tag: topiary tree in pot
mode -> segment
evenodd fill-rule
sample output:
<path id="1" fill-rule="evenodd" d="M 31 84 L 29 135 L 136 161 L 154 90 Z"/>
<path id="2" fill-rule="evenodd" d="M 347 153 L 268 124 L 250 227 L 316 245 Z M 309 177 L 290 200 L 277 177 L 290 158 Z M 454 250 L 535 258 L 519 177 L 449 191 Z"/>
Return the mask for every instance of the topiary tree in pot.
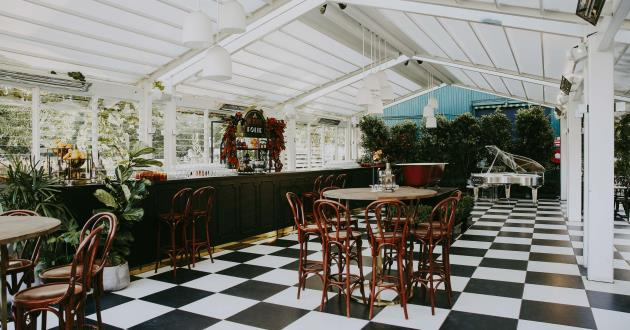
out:
<path id="1" fill-rule="evenodd" d="M 384 154 L 387 159 L 391 162 L 402 163 L 410 162 L 414 160 L 414 152 L 418 147 L 418 127 L 414 122 L 408 121 L 404 121 L 393 126 L 390 130 L 390 136 L 385 147 Z"/>
<path id="2" fill-rule="evenodd" d="M 374 161 L 374 155 L 379 154 L 386 148 L 390 134 L 389 129 L 381 118 L 371 115 L 362 117 L 359 123 L 359 127 L 362 133 L 361 144 L 367 154 L 368 152 Z"/>
<path id="3" fill-rule="evenodd" d="M 145 179 L 136 180 L 133 176 L 134 170 L 153 166 L 163 166 L 160 161 L 142 157 L 154 153 L 155 149 L 150 147 L 137 147 L 128 152 L 117 149 L 122 158 L 115 170 L 115 179 L 106 178 L 105 188 L 96 190 L 94 195 L 105 207 L 94 212 L 100 212 L 105 211 L 113 213 L 118 217 L 118 229 L 111 248 L 108 264 L 104 271 L 104 289 L 109 291 L 122 289 L 129 284 L 129 271 L 128 264 L 126 259 L 131 252 L 130 248 L 134 238 L 131 231 L 134 225 L 142 220 L 144 216 L 143 201 L 149 194 L 147 187 L 151 184 L 149 180 Z"/>
<path id="4" fill-rule="evenodd" d="M 514 145 L 514 150 L 518 150 L 518 154 L 532 159 L 538 162 L 546 168 L 551 165 L 550 160 L 553 154 L 554 139 L 554 135 L 549 116 L 545 114 L 543 107 L 539 106 L 531 106 L 528 108 L 519 110 L 516 115 L 515 128 L 516 137 Z"/>

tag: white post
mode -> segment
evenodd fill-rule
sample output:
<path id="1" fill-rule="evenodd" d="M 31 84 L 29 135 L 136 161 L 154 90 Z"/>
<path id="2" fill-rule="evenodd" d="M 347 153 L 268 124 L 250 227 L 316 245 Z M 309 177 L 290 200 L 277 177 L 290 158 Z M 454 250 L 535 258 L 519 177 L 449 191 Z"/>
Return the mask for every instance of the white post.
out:
<path id="1" fill-rule="evenodd" d="M 204 115 L 203 122 L 203 155 L 204 163 L 208 163 L 210 159 L 210 125 L 211 125 L 209 117 L 209 110 L 204 108 L 203 113 L 203 117 Z"/>
<path id="2" fill-rule="evenodd" d="M 577 116 L 578 107 L 586 106 L 576 101 L 572 101 L 568 104 L 567 119 L 567 135 L 566 142 L 562 141 L 562 145 L 566 144 L 567 151 L 567 217 L 569 221 L 582 222 L 582 118 Z"/>
<path id="3" fill-rule="evenodd" d="M 148 146 L 152 145 L 152 103 L 151 88 L 152 88 L 150 83 L 145 83 L 142 87 L 142 93 L 141 104 L 139 112 L 139 139 L 142 144 Z"/>
<path id="4" fill-rule="evenodd" d="M 324 134 L 326 130 L 324 126 L 320 125 L 318 128 L 318 129 L 320 133 L 320 159 L 322 166 L 325 164 L 325 158 L 326 150 Z"/>
<path id="5" fill-rule="evenodd" d="M 585 161 L 585 184 L 588 188 L 587 206 L 585 210 L 585 255 L 587 255 L 587 279 L 605 282 L 613 282 L 613 225 L 614 215 L 611 203 L 614 195 L 614 57 L 613 51 L 599 51 L 602 34 L 596 34 L 589 37 L 588 46 L 588 56 L 586 80 L 586 89 L 588 104 L 588 113 L 584 116 L 587 123 L 587 129 L 585 133 L 586 152 Z"/>
<path id="6" fill-rule="evenodd" d="M 352 124 L 350 120 L 346 122 L 345 133 L 345 144 L 344 142 L 345 150 L 345 160 L 348 161 L 352 159 Z"/>
<path id="7" fill-rule="evenodd" d="M 167 167 L 173 167 L 176 163 L 176 150 L 175 146 L 176 128 L 176 102 L 172 99 L 165 103 L 164 116 L 164 124 L 163 126 L 164 130 L 163 134 L 164 138 L 164 162 Z"/>
<path id="8" fill-rule="evenodd" d="M 31 157 L 33 158 L 34 162 L 38 162 L 40 159 L 40 97 L 40 88 L 35 86 L 32 90 L 31 115 L 32 140 L 31 149 Z"/>
<path id="9" fill-rule="evenodd" d="M 307 145 L 306 143 L 307 153 L 307 164 L 306 168 L 311 168 L 311 164 L 312 152 L 311 147 L 312 149 L 311 130 L 311 126 L 309 122 L 306 127 Z"/>
<path id="10" fill-rule="evenodd" d="M 291 117 L 290 116 L 287 118 L 286 135 L 286 144 L 287 162 L 287 166 L 289 171 L 296 171 L 296 121 L 295 116 Z"/>
<path id="11" fill-rule="evenodd" d="M 99 134 L 98 127 L 98 104 L 99 96 L 95 94 L 91 99 L 89 105 L 91 124 L 91 140 L 92 158 L 95 162 L 98 158 L 98 138 Z"/>
<path id="12" fill-rule="evenodd" d="M 563 201 L 567 201 L 568 189 L 568 183 L 567 179 L 568 171 L 568 139 L 567 116 L 567 111 L 561 115 L 560 120 L 560 186 L 561 190 L 560 199 Z"/>

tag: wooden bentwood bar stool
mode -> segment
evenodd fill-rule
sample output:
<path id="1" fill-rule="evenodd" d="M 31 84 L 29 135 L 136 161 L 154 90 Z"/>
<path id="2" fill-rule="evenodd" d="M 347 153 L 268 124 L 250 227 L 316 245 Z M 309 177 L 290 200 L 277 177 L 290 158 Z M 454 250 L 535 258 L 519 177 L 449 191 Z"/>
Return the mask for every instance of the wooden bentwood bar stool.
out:
<path id="1" fill-rule="evenodd" d="M 299 278 L 297 299 L 300 299 L 301 290 L 305 290 L 306 279 L 309 275 L 314 274 L 318 276 L 323 280 L 323 265 L 321 261 L 308 260 L 308 242 L 311 236 L 320 236 L 319 227 L 315 224 L 309 222 L 305 213 L 303 203 L 297 194 L 291 192 L 287 192 L 286 197 L 291 209 L 298 235 L 299 249 L 299 259 L 298 274 Z"/>
<path id="2" fill-rule="evenodd" d="M 42 329 L 46 329 L 46 312 L 53 312 L 59 320 L 59 329 L 72 330 L 76 318 L 76 329 L 83 329 L 85 320 L 84 312 L 86 296 L 92 281 L 92 272 L 80 270 L 91 269 L 94 265 L 95 255 L 99 245 L 99 240 L 103 227 L 96 227 L 90 233 L 80 244 L 73 258 L 70 268 L 70 277 L 68 282 L 43 284 L 20 291 L 14 296 L 13 309 L 16 330 L 21 330 L 35 327 L 37 314 L 43 311 L 42 320 Z"/>
<path id="3" fill-rule="evenodd" d="M 194 268 L 197 254 L 201 258 L 201 249 L 206 248 L 210 257 L 211 262 L 214 262 L 212 254 L 213 250 L 210 233 L 209 226 L 212 218 L 212 214 L 215 200 L 215 188 L 211 186 L 207 186 L 198 189 L 193 192 L 190 207 L 191 238 L 187 240 L 186 244 L 191 254 L 192 264 Z M 197 224 L 197 223 L 203 222 L 205 227 L 205 238 L 197 238 L 196 232 Z"/>
<path id="4" fill-rule="evenodd" d="M 452 305 L 452 290 L 450 276 L 450 268 L 449 252 L 454 220 L 458 202 L 458 197 L 448 197 L 436 205 L 429 216 L 428 221 L 420 224 L 410 230 L 411 237 L 408 255 L 409 255 L 411 265 L 413 253 L 413 246 L 414 242 L 420 243 L 420 258 L 418 264 L 417 270 L 412 273 L 411 278 L 411 283 L 420 284 L 423 294 L 428 289 L 432 310 L 432 314 L 435 315 L 435 297 L 437 293 L 437 287 L 443 283 L 445 287 L 449 305 Z M 442 260 L 438 262 L 434 256 L 434 250 L 436 246 L 442 246 Z"/>
<path id="5" fill-rule="evenodd" d="M 343 204 L 331 200 L 321 199 L 315 202 L 315 211 L 317 224 L 322 237 L 324 282 L 320 309 L 322 311 L 328 299 L 327 291 L 331 287 L 336 287 L 345 295 L 345 299 L 347 316 L 350 317 L 350 301 L 353 290 L 359 287 L 364 303 L 367 303 L 365 296 L 363 271 L 362 266 L 362 241 L 361 232 L 353 230 L 349 211 Z M 351 260 L 358 264 L 359 274 L 351 274 L 350 269 Z M 331 266 L 333 262 L 337 263 L 338 273 L 331 273 Z"/>
<path id="6" fill-rule="evenodd" d="M 408 216 L 407 205 L 398 200 L 377 200 L 368 205 L 365 211 L 365 218 L 371 250 L 372 262 L 372 277 L 370 283 L 370 312 L 369 316 L 372 320 L 373 312 L 373 308 L 376 297 L 383 291 L 390 290 L 397 292 L 404 312 L 405 319 L 408 319 L 407 305 L 406 284 L 407 272 L 406 267 L 406 243 L 408 235 L 410 218 Z M 380 267 L 379 262 L 380 252 L 387 253 L 389 258 L 395 258 L 397 267 L 397 275 L 387 272 L 386 267 Z M 369 222 L 370 216 L 370 212 L 374 214 L 376 219 L 374 228 L 372 223 Z"/>
<path id="7" fill-rule="evenodd" d="M 15 251 L 15 257 L 11 257 L 8 263 L 7 274 L 10 278 L 10 282 L 7 280 L 7 287 L 8 291 L 11 295 L 15 295 L 23 284 L 29 289 L 35 280 L 34 273 L 34 269 L 38 262 L 40 254 L 41 240 L 41 236 L 36 239 L 25 241 L 21 247 L 22 248 Z M 0 214 L 0 216 L 39 216 L 36 212 L 28 210 L 12 210 Z"/>
<path id="8" fill-rule="evenodd" d="M 92 269 L 91 279 L 93 280 L 93 295 L 97 317 L 97 325 L 100 330 L 102 325 L 100 297 L 104 294 L 103 281 L 103 272 L 109 258 L 109 253 L 115 237 L 118 227 L 117 217 L 113 213 L 103 212 L 94 215 L 86 221 L 82 229 L 80 235 L 80 241 L 83 241 L 89 234 L 97 228 L 102 228 L 102 235 L 107 235 L 101 248 L 97 247 L 95 254 L 95 260 Z M 71 280 L 72 267 L 71 263 L 66 265 L 58 266 L 42 271 L 39 276 L 43 283 L 67 283 Z M 80 273 L 85 269 L 80 266 L 76 272 Z"/>
<path id="9" fill-rule="evenodd" d="M 188 250 L 186 246 L 186 234 L 185 227 L 188 217 L 189 219 L 192 188 L 183 188 L 172 197 L 171 202 L 170 211 L 159 215 L 159 222 L 157 226 L 156 245 L 156 253 L 155 272 L 157 273 L 161 258 L 163 252 L 169 256 L 173 278 L 176 278 L 177 262 L 177 257 L 180 255 L 187 259 Z M 170 246 L 162 247 L 160 242 L 161 234 L 161 228 L 162 224 L 166 225 L 170 233 Z M 177 230 L 181 230 L 181 243 L 178 245 L 177 234 Z M 190 262 L 187 267 L 190 269 Z"/>

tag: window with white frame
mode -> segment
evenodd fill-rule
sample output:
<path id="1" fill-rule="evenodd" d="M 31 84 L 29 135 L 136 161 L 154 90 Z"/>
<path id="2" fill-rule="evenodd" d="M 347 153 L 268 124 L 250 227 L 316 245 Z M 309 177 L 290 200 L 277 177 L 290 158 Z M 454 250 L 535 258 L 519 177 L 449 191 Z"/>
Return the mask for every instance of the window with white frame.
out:
<path id="1" fill-rule="evenodd" d="M 31 94 L 29 90 L 17 88 L 5 85 L 0 85 L 0 161 L 5 161 L 10 156 L 30 157 L 31 153 L 31 134 L 32 130 L 31 123 Z"/>
<path id="2" fill-rule="evenodd" d="M 177 133 L 175 138 L 176 154 L 177 164 L 196 164 L 203 162 L 204 149 L 204 110 L 184 108 L 178 108 L 176 114 L 176 131 Z"/>
<path id="3" fill-rule="evenodd" d="M 60 94 L 42 91 L 40 98 L 40 145 L 44 148 L 39 151 L 45 155 L 49 153 L 50 148 L 54 148 L 60 143 L 69 144 L 74 149 L 78 149 L 85 152 L 91 151 L 92 145 L 92 129 L 89 106 L 91 98 L 89 97 Z"/>
<path id="4" fill-rule="evenodd" d="M 151 118 L 152 122 L 152 147 L 155 148 L 154 159 L 164 159 L 164 131 L 163 133 L 164 125 L 164 103 L 159 103 L 153 102 L 152 109 L 152 114 Z"/>

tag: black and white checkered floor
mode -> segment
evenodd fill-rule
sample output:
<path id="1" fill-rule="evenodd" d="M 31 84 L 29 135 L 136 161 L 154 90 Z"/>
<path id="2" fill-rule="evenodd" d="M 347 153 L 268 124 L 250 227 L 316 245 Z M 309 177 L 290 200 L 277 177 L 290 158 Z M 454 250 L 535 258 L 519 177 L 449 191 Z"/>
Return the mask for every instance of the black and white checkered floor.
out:
<path id="1" fill-rule="evenodd" d="M 584 269 L 577 265 L 582 253 L 582 224 L 563 221 L 561 205 L 555 201 L 541 201 L 537 207 L 524 200 L 477 204 L 473 213 L 474 225 L 453 244 L 451 260 L 453 270 L 454 304 L 450 309 L 442 292 L 439 296 L 437 314 L 432 317 L 429 306 L 414 295 L 409 306 L 409 319 L 405 320 L 400 306 L 376 307 L 374 320 L 368 321 L 368 306 L 353 302 L 351 308 L 352 317 L 347 319 L 343 302 L 334 292 L 324 312 L 319 312 L 321 293 L 319 279 L 310 278 L 300 300 L 296 299 L 298 245 L 294 234 L 272 241 L 268 240 L 249 244 L 237 244 L 215 255 L 215 263 L 205 260 L 198 263 L 194 270 L 179 268 L 176 283 L 166 267 L 155 274 L 151 271 L 137 276 L 128 288 L 105 296 L 103 316 L 110 329 L 126 328 L 139 329 L 348 329 L 386 329 L 393 328 L 438 329 L 607 329 L 630 329 L 630 262 L 630 225 L 619 217 L 615 224 L 615 284 L 609 284 L 586 281 Z M 313 242 L 309 244 L 310 258 L 321 258 L 320 244 Z M 370 273 L 370 261 L 367 241 L 364 241 L 365 275 Z"/>

